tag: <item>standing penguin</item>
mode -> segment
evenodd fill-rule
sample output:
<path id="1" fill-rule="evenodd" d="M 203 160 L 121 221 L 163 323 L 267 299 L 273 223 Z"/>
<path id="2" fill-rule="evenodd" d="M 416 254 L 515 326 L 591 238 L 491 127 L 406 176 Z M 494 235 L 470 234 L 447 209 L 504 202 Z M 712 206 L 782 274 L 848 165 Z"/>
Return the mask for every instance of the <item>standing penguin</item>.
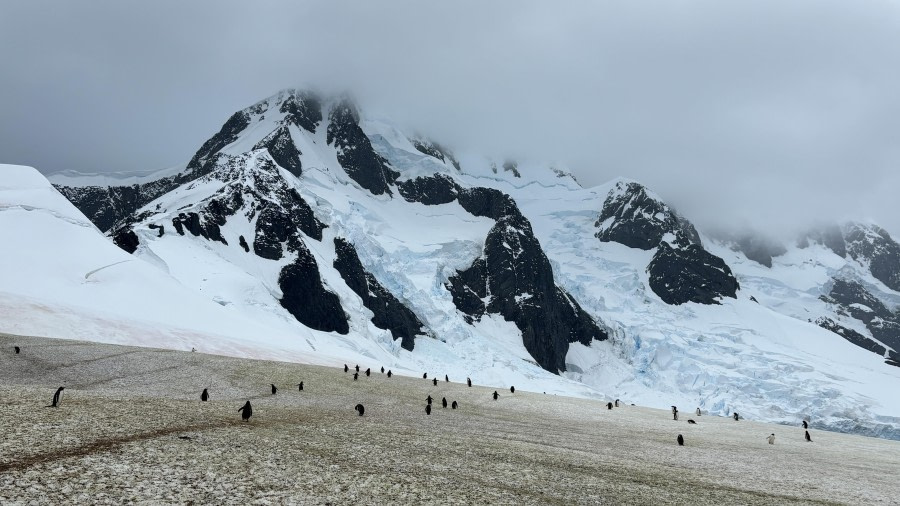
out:
<path id="1" fill-rule="evenodd" d="M 805 431 L 805 440 L 808 442 L 812 442 L 810 435 L 808 431 Z"/>
<path id="2" fill-rule="evenodd" d="M 739 421 L 739 414 L 736 412 L 733 413 L 733 418 L 735 421 Z"/>
<path id="3" fill-rule="evenodd" d="M 701 416 L 701 410 L 698 406 L 696 409 L 696 416 Z"/>
<path id="4" fill-rule="evenodd" d="M 390 370 L 388 370 L 387 375 L 388 378 L 391 378 L 392 376 L 392 371 Z"/>
<path id="5" fill-rule="evenodd" d="M 492 395 L 494 400 L 498 400 L 499 396 L 498 392 L 496 391 L 494 391 Z"/>
<path id="6" fill-rule="evenodd" d="M 298 391 L 303 391 L 304 387 L 304 383 L 302 380 L 298 385 Z"/>
<path id="7" fill-rule="evenodd" d="M 677 408 L 673 406 L 673 420 L 678 420 L 678 412 Z"/>
<path id="8" fill-rule="evenodd" d="M 617 407 L 619 407 L 619 399 L 616 399 L 614 402 L 614 406 Z"/>
<path id="9" fill-rule="evenodd" d="M 677 437 L 677 442 L 679 446 L 684 446 L 684 439 L 682 435 L 680 433 Z"/>
<path id="10" fill-rule="evenodd" d="M 458 408 L 458 404 L 457 401 L 453 401 L 451 405 L 451 408 L 455 410 L 456 409 Z"/>
<path id="11" fill-rule="evenodd" d="M 271 384 L 271 394 L 274 395 L 277 393 L 277 387 L 273 384 Z"/>
<path id="12" fill-rule="evenodd" d="M 608 410 L 612 410 L 613 408 L 613 404 L 612 402 L 608 402 L 607 404 L 607 408 Z"/>
<path id="13" fill-rule="evenodd" d="M 357 372 L 355 374 L 354 372 L 353 378 L 355 382 L 358 379 L 359 373 Z"/>
<path id="14" fill-rule="evenodd" d="M 21 351 L 19 346 L 14 346 L 15 355 L 16 354 L 20 354 L 20 350 Z"/>
<path id="15" fill-rule="evenodd" d="M 59 405 L 61 398 L 61 394 L 64 389 L 64 387 L 59 387 L 56 391 L 52 399 L 52 403 L 49 407 L 59 407 Z"/>
<path id="16" fill-rule="evenodd" d="M 774 445 L 775 439 L 775 434 L 773 433 L 768 436 L 767 438 L 768 444 L 773 445 Z"/>
<path id="17" fill-rule="evenodd" d="M 359 416 L 363 416 L 364 414 L 365 409 L 363 405 L 360 403 L 361 404 L 357 404 L 354 409 L 357 411 Z"/>
<path id="18" fill-rule="evenodd" d="M 431 405 L 433 399 L 432 398 L 429 394 L 428 397 L 426 399 L 427 404 L 430 405 Z"/>
<path id="19" fill-rule="evenodd" d="M 366 376 L 369 377 L 371 373 L 370 368 L 366 368 L 368 369 L 365 371 Z"/>
<path id="20" fill-rule="evenodd" d="M 346 374 L 349 370 L 349 368 L 347 364 L 345 364 L 344 367 L 344 371 Z"/>
<path id="21" fill-rule="evenodd" d="M 808 429 L 808 422 L 805 420 L 803 420 L 802 423 L 802 425 L 804 429 Z"/>
<path id="22" fill-rule="evenodd" d="M 445 374 L 445 382 L 449 382 L 449 378 L 448 375 Z"/>
<path id="23" fill-rule="evenodd" d="M 381 369 L 381 373 L 383 374 L 385 373 L 385 369 L 382 365 Z"/>
<path id="24" fill-rule="evenodd" d="M 427 372 L 423 374 L 423 379 L 427 379 Z"/>
<path id="25" fill-rule="evenodd" d="M 443 398 L 442 399 L 442 407 L 446 409 L 448 405 L 448 403 L 445 397 Z"/>
<path id="26" fill-rule="evenodd" d="M 248 400 L 243 407 L 237 410 L 241 412 L 242 421 L 246 422 L 249 420 L 253 413 L 251 404 L 249 400 Z"/>
<path id="27" fill-rule="evenodd" d="M 436 386 L 438 382 L 437 378 L 433 378 L 433 385 Z"/>
<path id="28" fill-rule="evenodd" d="M 515 393 L 515 387 L 513 386 L 510 387 L 510 392 L 513 393 Z"/>
<path id="29" fill-rule="evenodd" d="M 209 397 L 208 390 L 207 388 L 204 388 L 201 395 L 201 401 L 204 402 L 208 401 Z"/>
<path id="30" fill-rule="evenodd" d="M 470 378 L 467 378 L 467 383 L 468 387 L 471 387 L 472 386 L 472 382 Z"/>
<path id="31" fill-rule="evenodd" d="M 425 409 L 426 413 L 426 415 L 430 415 L 431 413 L 431 403 L 427 404 Z"/>

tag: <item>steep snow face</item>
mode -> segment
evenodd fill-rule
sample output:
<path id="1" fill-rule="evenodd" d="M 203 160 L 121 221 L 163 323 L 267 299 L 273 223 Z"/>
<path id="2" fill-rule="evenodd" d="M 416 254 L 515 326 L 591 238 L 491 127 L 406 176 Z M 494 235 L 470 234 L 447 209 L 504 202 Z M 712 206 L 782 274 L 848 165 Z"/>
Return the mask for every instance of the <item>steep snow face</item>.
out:
<path id="1" fill-rule="evenodd" d="M 339 102 L 289 90 L 252 106 L 203 147 L 176 186 L 123 218 L 123 244 L 135 247 L 133 257 L 152 264 L 202 297 L 259 324 L 300 334 L 290 341 L 254 335 L 261 349 L 279 346 L 303 357 L 367 356 L 405 371 L 448 371 L 452 379 L 471 376 L 476 382 L 621 400 L 659 406 L 699 406 L 707 412 L 795 424 L 802 416 L 838 430 L 900 438 L 900 400 L 893 394 L 900 385 L 900 368 L 884 364 L 889 348 L 853 313 L 870 304 L 827 299 L 835 279 L 857 280 L 890 311 L 900 303 L 900 294 L 871 274 L 868 261 L 833 253 L 841 246 L 830 236 L 808 240 L 807 247 L 789 246 L 766 267 L 727 244 L 704 237 L 653 193 L 632 181 L 618 180 L 596 188 L 583 189 L 563 168 L 521 161 L 508 163 L 466 153 L 452 154 L 437 143 L 406 134 L 387 122 L 368 119 L 354 108 L 337 112 Z M 283 275 L 336 301 L 305 316 L 344 315 L 348 332 L 316 330 L 296 315 L 309 306 L 287 295 Z M 541 353 L 541 341 L 531 339 L 542 318 L 567 335 Z M 407 308 L 406 317 L 390 321 L 373 308 L 385 302 Z M 592 324 L 610 339 L 586 331 Z"/>

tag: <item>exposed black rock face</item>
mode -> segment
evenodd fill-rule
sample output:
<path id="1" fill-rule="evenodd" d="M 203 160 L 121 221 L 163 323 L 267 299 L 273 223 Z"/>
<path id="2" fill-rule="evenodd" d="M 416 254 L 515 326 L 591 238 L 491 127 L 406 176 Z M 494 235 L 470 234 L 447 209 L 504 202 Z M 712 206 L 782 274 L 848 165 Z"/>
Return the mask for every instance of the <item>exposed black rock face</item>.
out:
<path id="1" fill-rule="evenodd" d="M 275 163 L 284 168 L 299 178 L 302 173 L 302 164 L 300 158 L 301 152 L 296 148 L 288 128 L 286 126 L 282 126 L 267 136 L 253 147 L 253 149 L 267 149 Z"/>
<path id="2" fill-rule="evenodd" d="M 835 279 L 828 297 L 821 297 L 824 301 L 840 306 L 841 312 L 864 323 L 874 338 L 895 351 L 900 349 L 900 314 L 894 313 L 858 282 L 839 279 Z"/>
<path id="3" fill-rule="evenodd" d="M 139 238 L 131 228 L 124 228 L 117 231 L 113 234 L 113 242 L 122 249 L 130 254 L 134 253 L 139 245 Z"/>
<path id="4" fill-rule="evenodd" d="M 836 225 L 829 225 L 807 232 L 806 236 L 801 238 L 798 245 L 802 248 L 807 247 L 810 240 L 824 245 L 830 249 L 836 254 L 842 258 L 846 257 L 846 246 L 841 229 Z"/>
<path id="5" fill-rule="evenodd" d="M 851 223 L 844 228 L 844 237 L 849 255 L 855 260 L 868 262 L 870 271 L 875 278 L 881 281 L 890 288 L 896 291 L 900 291 L 900 245 L 891 238 L 887 231 L 877 226 L 871 225 L 867 226 Z"/>
<path id="6" fill-rule="evenodd" d="M 489 188 L 477 187 L 476 188 L 466 189 L 459 191 L 458 200 L 460 204 L 466 211 L 475 216 L 491 218 L 495 220 L 499 220 L 507 216 L 521 217 L 521 214 L 516 204 L 512 198 L 506 194 L 498 190 Z"/>
<path id="7" fill-rule="evenodd" d="M 394 338 L 400 338 L 402 348 L 412 351 L 414 347 L 414 337 L 425 333 L 422 323 L 411 310 L 400 302 L 397 298 L 381 285 L 373 275 L 365 270 L 359 259 L 355 247 L 344 239 L 336 238 L 334 242 L 337 255 L 333 265 L 338 271 L 347 284 L 362 300 L 366 308 L 373 312 L 372 322 L 376 327 L 389 330 Z"/>
<path id="8" fill-rule="evenodd" d="M 648 250 L 655 248 L 660 242 L 665 234 L 670 233 L 674 234 L 674 245 L 685 247 L 691 244 L 701 245 L 699 235 L 692 224 L 678 215 L 664 203 L 648 194 L 645 188 L 637 183 L 620 181 L 607 197 L 596 225 L 599 229 L 596 235 L 603 242 L 617 242 L 630 247 Z"/>
<path id="9" fill-rule="evenodd" d="M 165 231 L 165 227 L 163 225 L 151 224 L 150 224 L 147 226 L 151 229 L 157 229 L 158 233 L 157 237 L 161 237 L 164 235 Z"/>
<path id="10" fill-rule="evenodd" d="M 518 168 L 517 162 L 507 160 L 503 165 L 504 171 L 511 172 L 517 178 L 521 178 L 521 175 L 517 168 Z"/>
<path id="11" fill-rule="evenodd" d="M 413 146 L 422 153 L 440 160 L 443 162 L 449 161 L 458 171 L 462 169 L 457 159 L 453 156 L 451 152 L 440 145 L 429 140 L 419 138 L 421 139 L 411 139 Z"/>
<path id="12" fill-rule="evenodd" d="M 835 333 L 839 335 L 848 341 L 856 345 L 879 355 L 883 357 L 887 351 L 885 347 L 879 344 L 867 337 L 854 330 L 842 326 L 830 318 L 824 317 L 820 317 L 815 322 L 818 326 Z"/>
<path id="13" fill-rule="evenodd" d="M 657 251 L 647 268 L 650 287 L 666 304 L 678 305 L 688 302 L 694 302 L 704 304 L 718 304 L 718 298 L 724 296 L 735 298 L 739 286 L 730 269 L 722 259 L 706 251 L 699 244 L 692 244 L 683 248 L 674 248 L 665 242 L 661 242 Z"/>
<path id="14" fill-rule="evenodd" d="M 109 231 L 117 223 L 124 220 L 146 204 L 177 187 L 180 183 L 179 177 L 167 177 L 159 180 L 137 185 L 110 187 L 91 186 L 81 187 L 71 187 L 55 185 L 56 189 L 71 202 L 103 232 Z"/>
<path id="15" fill-rule="evenodd" d="M 246 251 L 244 252 L 249 252 L 249 247 L 243 235 L 239 235 L 239 245 Z"/>
<path id="16" fill-rule="evenodd" d="M 315 259 L 301 242 L 297 252 L 298 256 L 294 262 L 284 267 L 279 276 L 279 286 L 283 294 L 280 304 L 301 323 L 306 326 L 321 331 L 345 334 L 349 333 L 348 318 L 341 306 L 338 296 L 324 288 Z"/>
<path id="17" fill-rule="evenodd" d="M 281 103 L 280 112 L 286 113 L 285 121 L 291 123 L 312 133 L 314 133 L 318 125 L 322 121 L 321 104 L 319 99 L 312 94 L 307 92 L 291 92 L 287 98 Z M 281 164 L 276 158 L 276 162 Z"/>
<path id="18" fill-rule="evenodd" d="M 201 236 L 209 240 L 219 241 L 227 245 L 227 241 L 222 237 L 218 221 L 214 215 L 207 215 L 213 217 L 213 219 L 202 219 L 198 213 L 194 212 L 188 213 L 179 213 L 179 215 L 172 219 L 173 226 L 180 235 L 184 235 L 185 229 L 195 236 Z M 221 224 L 225 224 L 223 219 Z"/>
<path id="19" fill-rule="evenodd" d="M 392 194 L 390 187 L 400 175 L 389 168 L 386 161 L 374 151 L 370 141 L 358 124 L 359 120 L 358 114 L 352 104 L 345 100 L 334 107 L 330 114 L 330 121 L 327 132 L 327 143 L 335 145 L 338 161 L 350 177 L 361 186 L 376 195 Z"/>
<path id="20" fill-rule="evenodd" d="M 292 188 L 283 188 L 279 206 L 270 201 L 263 201 L 256 224 L 256 228 L 253 248 L 255 253 L 260 257 L 276 260 L 282 257 L 282 243 L 286 243 L 289 251 L 296 251 L 300 248 L 301 240 L 298 229 L 316 240 L 322 240 L 322 230 L 326 227 L 316 219 L 312 210 L 299 194 Z"/>
<path id="21" fill-rule="evenodd" d="M 412 202 L 418 202 L 427 205 L 435 205 L 446 204 L 455 201 L 460 190 L 456 184 L 450 177 L 442 175 L 435 175 L 428 177 L 421 177 L 403 182 L 398 186 L 398 190 L 401 196 L 406 200 Z"/>
<path id="22" fill-rule="evenodd" d="M 219 132 L 206 141 L 196 153 L 186 167 L 192 170 L 197 176 L 209 173 L 215 166 L 214 160 L 217 153 L 222 149 L 236 140 L 241 132 L 245 130 L 250 123 L 250 114 L 245 111 L 239 111 L 232 115 L 225 123 Z"/>

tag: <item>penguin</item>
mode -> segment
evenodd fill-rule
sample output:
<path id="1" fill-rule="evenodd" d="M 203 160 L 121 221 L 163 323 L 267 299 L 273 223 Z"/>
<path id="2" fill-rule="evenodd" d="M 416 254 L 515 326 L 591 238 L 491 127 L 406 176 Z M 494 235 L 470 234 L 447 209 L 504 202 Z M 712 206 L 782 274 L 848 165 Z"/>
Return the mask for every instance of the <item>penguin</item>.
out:
<path id="1" fill-rule="evenodd" d="M 383 374 L 385 373 L 385 369 L 382 365 L 381 369 L 381 373 Z"/>
<path id="2" fill-rule="evenodd" d="M 243 421 L 246 422 L 249 420 L 253 413 L 251 404 L 249 400 L 248 400 L 243 407 L 238 410 L 242 413 L 241 416 Z"/>
<path id="3" fill-rule="evenodd" d="M 684 439 L 682 435 L 680 433 L 677 437 L 677 442 L 679 446 L 684 446 Z"/>
<path id="4" fill-rule="evenodd" d="M 357 372 L 355 374 L 354 372 L 353 378 L 355 382 L 358 379 L 359 373 Z"/>
<path id="5" fill-rule="evenodd" d="M 673 405 L 672 407 L 671 405 L 671 410 L 673 414 L 677 412 L 677 407 Z"/>
<path id="6" fill-rule="evenodd" d="M 423 374 L 423 379 L 427 379 L 427 372 Z"/>
<path id="7" fill-rule="evenodd" d="M 467 383 L 468 387 L 471 387 L 472 386 L 472 382 L 470 378 L 467 378 Z"/>
<path id="8" fill-rule="evenodd" d="M 617 407 L 619 407 L 619 399 L 616 399 L 614 402 L 614 406 Z"/>
<path id="9" fill-rule="evenodd" d="M 613 408 L 613 404 L 612 402 L 608 402 L 607 404 L 607 408 L 608 410 L 612 410 Z"/>
<path id="10" fill-rule="evenodd" d="M 209 397 L 208 390 L 207 388 L 204 388 L 201 395 L 201 401 L 204 402 L 208 401 Z"/>
<path id="11" fill-rule="evenodd" d="M 431 403 L 427 404 L 425 409 L 426 415 L 430 415 L 431 413 Z"/>
<path id="12" fill-rule="evenodd" d="M 492 395 L 494 400 L 498 400 L 499 396 L 499 395 L 497 391 L 493 391 L 495 392 Z"/>
<path id="13" fill-rule="evenodd" d="M 808 431 L 805 431 L 805 440 L 808 442 L 812 442 L 810 435 Z"/>
<path id="14" fill-rule="evenodd" d="M 442 405 L 444 409 L 446 409 L 448 405 L 448 403 L 445 397 L 443 398 L 442 399 Z"/>
<path id="15" fill-rule="evenodd" d="M 390 370 L 388 370 L 387 375 L 388 378 L 391 378 L 392 376 L 392 371 Z"/>
<path id="16" fill-rule="evenodd" d="M 273 384 L 271 384 L 271 394 L 274 395 L 277 393 L 277 387 Z"/>
<path id="17" fill-rule="evenodd" d="M 370 368 L 366 368 L 368 369 L 365 371 L 366 376 L 369 377 L 371 373 Z"/>
<path id="18" fill-rule="evenodd" d="M 56 391 L 54 395 L 52 400 L 52 404 L 47 407 L 59 407 L 60 400 L 62 391 L 63 391 L 65 387 L 59 387 Z"/>
<path id="19" fill-rule="evenodd" d="M 16 354 L 20 354 L 21 349 L 20 348 L 19 346 L 14 346 L 15 355 Z"/>
<path id="20" fill-rule="evenodd" d="M 433 378 L 433 385 L 436 386 L 438 382 L 437 378 Z"/>
<path id="21" fill-rule="evenodd" d="M 698 406 L 696 409 L 696 416 L 701 416 L 701 410 Z"/>
<path id="22" fill-rule="evenodd" d="M 773 445 L 774 445 L 775 439 L 775 434 L 773 433 L 768 436 L 767 438 L 768 444 Z"/>
<path id="23" fill-rule="evenodd" d="M 428 405 L 431 405 L 433 399 L 432 398 L 429 394 L 428 397 L 426 399 Z"/>
<path id="24" fill-rule="evenodd" d="M 355 367 L 356 372 L 358 373 L 360 370 L 360 366 L 357 364 Z"/>
<path id="25" fill-rule="evenodd" d="M 298 385 L 298 391 L 303 391 L 304 387 L 304 383 L 302 380 Z"/>
<path id="26" fill-rule="evenodd" d="M 808 429 L 808 422 L 805 420 L 803 420 L 802 423 L 802 425 L 804 429 Z"/>
<path id="27" fill-rule="evenodd" d="M 197 351 L 195 347 L 192 347 L 191 352 L 195 352 Z"/>
<path id="28" fill-rule="evenodd" d="M 736 412 L 733 413 L 733 418 L 735 421 L 739 421 L 739 414 Z"/>
<path id="29" fill-rule="evenodd" d="M 687 420 L 688 424 L 696 424 L 696 420 L 695 422 L 693 419 L 689 419 Z"/>
<path id="30" fill-rule="evenodd" d="M 451 408 L 455 410 L 456 409 L 458 408 L 458 404 L 457 401 L 453 401 L 451 405 Z"/>
<path id="31" fill-rule="evenodd" d="M 344 367 L 344 371 L 346 374 L 349 370 L 349 368 L 347 364 L 345 364 Z"/>
<path id="32" fill-rule="evenodd" d="M 510 392 L 513 393 L 515 393 L 515 387 L 513 386 L 510 387 Z"/>
<path id="33" fill-rule="evenodd" d="M 678 420 L 678 412 L 677 408 L 673 406 L 673 420 Z"/>
<path id="34" fill-rule="evenodd" d="M 445 382 L 448 382 L 449 384 L 449 379 L 448 375 L 445 374 Z"/>
<path id="35" fill-rule="evenodd" d="M 357 404 L 354 409 L 357 411 L 359 416 L 363 416 L 364 414 L 365 409 L 363 405 L 360 403 L 361 404 Z"/>

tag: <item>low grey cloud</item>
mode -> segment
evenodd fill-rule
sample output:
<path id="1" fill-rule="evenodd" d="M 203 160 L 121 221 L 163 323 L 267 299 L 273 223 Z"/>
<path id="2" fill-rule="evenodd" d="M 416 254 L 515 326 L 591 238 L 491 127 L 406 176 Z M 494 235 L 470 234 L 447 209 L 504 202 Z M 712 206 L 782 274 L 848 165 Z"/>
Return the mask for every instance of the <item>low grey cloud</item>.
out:
<path id="1" fill-rule="evenodd" d="M 33 165 L 42 170 L 127 171 L 161 168 L 185 161 L 233 112 L 286 87 L 303 86 L 352 91 L 369 114 L 385 116 L 458 149 L 566 163 L 586 186 L 620 176 L 641 180 L 702 225 L 741 224 L 781 234 L 817 220 L 859 219 L 875 221 L 900 234 L 900 93 L 900 4 L 891 2 L 785 1 L 766 0 L 749 2 L 689 1 L 607 2 L 361 2 L 25 2 L 0 6 L 0 161 Z"/>

